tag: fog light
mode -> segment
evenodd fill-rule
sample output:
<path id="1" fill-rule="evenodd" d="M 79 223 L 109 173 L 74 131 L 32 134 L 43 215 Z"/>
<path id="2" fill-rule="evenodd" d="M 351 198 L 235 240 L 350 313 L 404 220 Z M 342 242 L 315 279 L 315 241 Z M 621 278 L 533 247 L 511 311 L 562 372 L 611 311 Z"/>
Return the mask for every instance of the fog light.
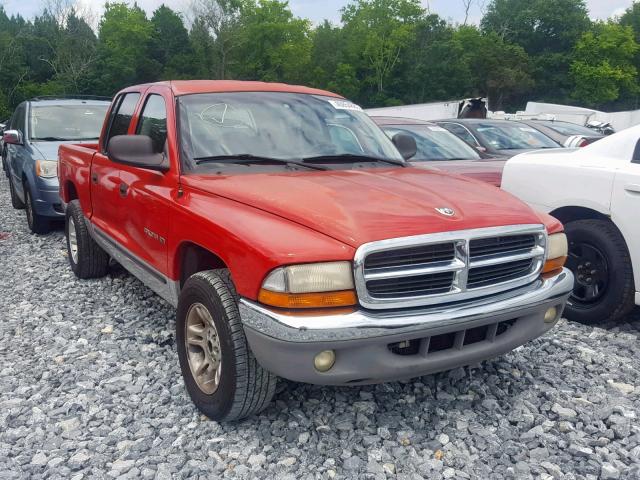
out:
<path id="1" fill-rule="evenodd" d="M 555 321 L 557 317 L 557 308 L 555 307 L 550 307 L 546 312 L 544 316 L 544 322 L 547 323 L 551 323 Z"/>
<path id="2" fill-rule="evenodd" d="M 327 350 L 319 353 L 315 356 L 314 361 L 314 365 L 316 369 L 321 372 L 325 372 L 331 369 L 335 362 L 335 352 L 331 350 Z"/>

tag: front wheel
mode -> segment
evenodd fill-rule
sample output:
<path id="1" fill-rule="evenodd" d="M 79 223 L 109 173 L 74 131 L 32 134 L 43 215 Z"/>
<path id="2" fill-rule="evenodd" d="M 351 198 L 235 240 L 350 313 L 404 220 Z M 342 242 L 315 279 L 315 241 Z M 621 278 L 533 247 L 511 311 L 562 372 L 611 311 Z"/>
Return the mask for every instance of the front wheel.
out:
<path id="1" fill-rule="evenodd" d="M 564 313 L 568 319 L 590 324 L 618 321 L 633 309 L 635 289 L 631 261 L 626 243 L 620 232 L 611 222 L 604 220 L 580 220 L 567 223 L 565 229 L 569 244 L 569 253 L 566 266 L 574 273 L 575 279 L 574 288 Z"/>
<path id="2" fill-rule="evenodd" d="M 233 421 L 258 413 L 268 405 L 275 392 L 277 378 L 259 365 L 248 345 L 242 325 L 238 308 L 238 297 L 227 270 L 211 270 L 198 273 L 188 279 L 181 292 L 177 310 L 176 335 L 179 360 L 182 373 L 188 393 L 199 410 L 212 419 L 218 421 Z"/>

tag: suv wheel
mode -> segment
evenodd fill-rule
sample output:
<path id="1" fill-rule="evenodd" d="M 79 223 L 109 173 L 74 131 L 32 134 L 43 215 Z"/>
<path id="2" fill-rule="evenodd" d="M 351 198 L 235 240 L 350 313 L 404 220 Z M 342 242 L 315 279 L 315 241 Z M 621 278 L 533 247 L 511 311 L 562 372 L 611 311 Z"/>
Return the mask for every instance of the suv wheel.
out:
<path id="1" fill-rule="evenodd" d="M 565 313 L 568 319 L 590 324 L 618 321 L 633 309 L 635 291 L 632 266 L 627 246 L 620 232 L 611 222 L 604 220 L 580 220 L 567 223 L 565 229 L 569 243 L 569 254 L 566 266 L 574 273 L 575 279 L 574 290 L 569 299 Z"/>
<path id="2" fill-rule="evenodd" d="M 73 271 L 78 278 L 84 279 L 99 278 L 104 276 L 108 273 L 109 260 L 109 256 L 93 239 L 90 235 L 87 228 L 84 215 L 82 211 L 78 200 L 74 200 L 67 205 L 65 219 L 65 230 L 68 256 L 70 265 Z"/>
<path id="3" fill-rule="evenodd" d="M 26 214 L 28 226 L 32 233 L 37 234 L 47 234 L 50 230 L 50 219 L 38 214 L 35 208 L 35 203 L 31 194 L 28 183 L 27 185 L 26 181 L 23 185 L 25 196 L 25 202 Z"/>
<path id="4" fill-rule="evenodd" d="M 25 205 L 23 201 L 17 196 L 13 182 L 12 178 L 9 174 L 9 186 L 11 201 L 13 208 L 18 209 L 24 209 Z"/>
<path id="5" fill-rule="evenodd" d="M 199 410 L 212 419 L 218 421 L 230 421 L 240 419 L 261 411 L 269 404 L 275 392 L 277 377 L 261 367 L 253 355 L 247 342 L 241 322 L 238 307 L 238 297 L 230 277 L 228 270 L 211 270 L 198 273 L 189 278 L 181 292 L 177 312 L 177 347 L 181 370 L 188 393 Z"/>

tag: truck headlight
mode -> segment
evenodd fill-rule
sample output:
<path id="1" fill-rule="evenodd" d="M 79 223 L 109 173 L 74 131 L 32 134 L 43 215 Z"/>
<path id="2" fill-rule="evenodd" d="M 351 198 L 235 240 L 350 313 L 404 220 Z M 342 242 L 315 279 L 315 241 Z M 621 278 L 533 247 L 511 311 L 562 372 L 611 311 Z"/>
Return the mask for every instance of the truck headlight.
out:
<path id="1" fill-rule="evenodd" d="M 57 172 L 58 162 L 49 160 L 37 160 L 35 164 L 35 171 L 37 176 L 44 178 L 52 178 L 57 176 Z"/>
<path id="2" fill-rule="evenodd" d="M 568 244 L 566 235 L 563 233 L 553 234 L 548 236 L 548 248 L 547 259 L 542 271 L 542 273 L 548 273 L 553 272 L 562 268 L 566 261 L 568 253 Z"/>
<path id="3" fill-rule="evenodd" d="M 353 274 L 350 262 L 343 261 L 297 265 L 277 268 L 267 275 L 260 290 L 258 300 L 264 304 L 281 308 L 317 308 L 353 306 L 358 302 L 354 289 Z"/>

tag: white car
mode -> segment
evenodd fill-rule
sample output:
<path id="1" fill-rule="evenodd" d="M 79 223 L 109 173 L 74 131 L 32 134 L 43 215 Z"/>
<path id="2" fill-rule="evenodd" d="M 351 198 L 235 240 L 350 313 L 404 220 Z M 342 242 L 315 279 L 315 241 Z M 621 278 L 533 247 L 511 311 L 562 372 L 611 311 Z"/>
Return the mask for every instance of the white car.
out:
<path id="1" fill-rule="evenodd" d="M 589 323 L 617 320 L 629 313 L 635 304 L 640 306 L 640 203 L 640 125 L 622 131 L 578 150 L 560 149 L 525 153 L 514 157 L 507 162 L 502 179 L 502 188 L 522 199 L 536 209 L 550 213 L 564 223 L 569 243 L 569 255 L 566 266 L 575 273 L 575 287 L 566 309 L 567 318 Z"/>

